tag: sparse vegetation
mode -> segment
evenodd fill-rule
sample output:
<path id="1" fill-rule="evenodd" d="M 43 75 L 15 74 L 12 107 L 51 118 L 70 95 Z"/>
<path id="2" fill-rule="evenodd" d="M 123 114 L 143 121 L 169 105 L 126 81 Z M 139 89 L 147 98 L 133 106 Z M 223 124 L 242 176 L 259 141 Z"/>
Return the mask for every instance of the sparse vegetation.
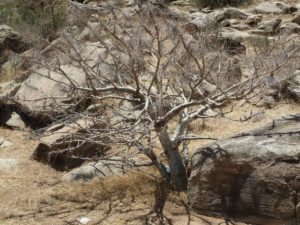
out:
<path id="1" fill-rule="evenodd" d="M 59 0 L 42 1 L 34 0 L 28 1 L 19 0 L 15 1 L 7 0 L 0 3 L 0 23 L 11 25 L 9 26 L 21 28 L 18 30 L 22 30 L 22 27 L 30 28 L 45 38 L 53 38 L 55 35 L 55 33 L 63 24 L 66 13 L 67 7 L 67 1 L 63 0 L 57 1 Z"/>
<path id="2" fill-rule="evenodd" d="M 292 217 L 298 202 L 293 193 L 284 193 L 290 183 L 299 192 L 295 175 L 275 173 L 275 179 L 270 178 L 275 167 L 279 164 L 278 171 L 290 171 L 297 166 L 297 154 L 286 157 L 271 158 L 280 150 L 289 151 L 274 142 L 291 145 L 291 152 L 296 152 L 300 129 L 279 131 L 282 122 L 276 119 L 283 116 L 288 123 L 300 121 L 298 116 L 291 120 L 286 116 L 300 112 L 300 70 L 299 66 L 300 44 L 299 31 L 288 31 L 292 15 L 288 10 L 273 21 L 277 14 L 258 13 L 254 5 L 247 7 L 251 0 L 188 0 L 194 6 L 186 7 L 186 3 L 162 4 L 168 2 L 139 0 L 133 1 L 111 0 L 88 1 L 52 0 L 0 0 L 0 26 L 4 24 L 0 38 L 0 126 L 0 172 L 0 224 L 74 224 L 81 223 L 77 218 L 84 218 L 92 224 L 226 224 L 244 215 L 251 217 L 259 216 L 277 220 L 277 204 Z M 202 218 L 201 211 L 216 213 L 225 216 L 224 220 L 211 222 Z M 271 216 L 258 212 L 260 208 L 265 210 L 261 196 L 267 201 Z M 2 171 L 1 160 L 16 163 Z M 235 150 L 235 146 L 248 138 L 252 141 Z M 254 149 L 255 142 L 261 143 L 262 151 Z M 272 128 L 265 131 L 260 128 L 269 123 Z M 276 208 L 269 204 L 269 199 L 274 200 Z M 20 51 L 16 46 L 29 45 Z M 286 196 L 292 208 L 287 209 Z M 251 185 L 258 176 L 258 185 Z M 251 132 L 258 128 L 260 133 Z M 266 149 L 266 155 L 259 154 Z M 13 122 L 23 122 L 20 126 Z M 285 186 L 286 179 L 291 182 Z M 277 152 L 271 153 L 273 147 Z"/>

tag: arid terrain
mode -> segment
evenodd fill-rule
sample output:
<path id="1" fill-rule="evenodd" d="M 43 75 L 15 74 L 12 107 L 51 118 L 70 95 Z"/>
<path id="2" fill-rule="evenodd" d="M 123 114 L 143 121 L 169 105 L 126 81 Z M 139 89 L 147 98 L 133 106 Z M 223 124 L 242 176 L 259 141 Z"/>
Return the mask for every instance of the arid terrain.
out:
<path id="1" fill-rule="evenodd" d="M 300 5 L 298 1 L 255 1 L 232 8 L 227 6 L 215 9 L 197 7 L 193 1 L 150 1 L 106 1 L 67 1 L 60 5 L 56 20 L 49 24 L 37 16 L 32 18 L 41 23 L 19 23 L 19 17 L 10 12 L 10 0 L 0 6 L 0 225 L 61 225 L 65 224 L 114 225 L 164 224 L 187 225 L 255 224 L 260 225 L 300 225 L 299 194 L 300 180 L 295 174 L 299 168 L 300 59 Z M 185 191 L 179 188 L 182 183 L 177 184 L 180 173 L 172 171 L 180 164 L 184 165 Z M 257 141 L 257 149 L 263 148 L 267 151 L 256 157 L 242 151 L 248 147 L 254 149 Z M 272 174 L 268 169 L 277 167 L 283 169 L 282 174 Z M 171 161 L 173 152 L 177 151 L 180 158 L 180 163 Z M 166 199 L 162 214 L 155 207 Z M 232 153 L 223 149 L 224 146 L 237 146 Z M 105 164 L 106 160 L 116 162 L 111 168 Z M 192 202 L 207 197 L 209 202 Z M 69 13 L 60 19 L 60 14 L 64 10 Z M 168 190 L 163 189 L 169 175 Z M 192 157 L 201 154 L 200 160 Z M 251 142 L 254 146 L 244 146 Z M 222 181 L 215 185 L 214 180 Z M 204 197 L 198 199 L 200 192 Z"/>

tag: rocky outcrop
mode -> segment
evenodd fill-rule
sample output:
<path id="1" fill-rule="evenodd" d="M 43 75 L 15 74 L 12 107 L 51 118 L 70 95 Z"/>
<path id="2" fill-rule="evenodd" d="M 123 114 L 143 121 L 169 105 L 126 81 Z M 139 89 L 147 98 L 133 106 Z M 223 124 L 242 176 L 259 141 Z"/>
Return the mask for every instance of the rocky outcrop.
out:
<path id="1" fill-rule="evenodd" d="M 81 165 L 87 160 L 90 160 L 96 157 L 97 158 L 103 155 L 110 147 L 104 144 L 99 143 L 96 141 L 89 140 L 85 140 L 84 136 L 88 129 L 92 129 L 95 124 L 91 121 L 82 119 L 73 123 L 67 124 L 60 124 L 54 125 L 47 130 L 43 135 L 38 146 L 34 151 L 33 156 L 34 159 L 43 163 L 48 164 L 52 167 L 60 171 L 72 169 Z"/>
<path id="2" fill-rule="evenodd" d="M 0 65 L 2 65 L 7 60 L 9 56 L 9 52 L 12 52 L 19 53 L 23 52 L 29 48 L 29 44 L 24 41 L 21 35 L 10 27 L 6 25 L 0 25 Z"/>
<path id="3" fill-rule="evenodd" d="M 243 133 L 200 149 L 193 155 L 192 162 L 192 170 L 189 182 L 189 188 L 188 193 L 189 201 L 194 209 L 210 213 L 215 212 L 226 213 L 234 217 L 242 219 L 255 224 L 292 225 L 300 223 L 300 152 L 300 115 L 296 115 L 274 121 L 272 124 L 261 129 L 250 132 Z"/>
<path id="4" fill-rule="evenodd" d="M 275 14 L 286 13 L 292 13 L 298 10 L 297 9 L 295 6 L 294 6 L 281 2 L 271 2 L 267 1 L 258 5 L 255 9 L 256 12 L 259 13 L 269 14 L 271 13 Z"/>

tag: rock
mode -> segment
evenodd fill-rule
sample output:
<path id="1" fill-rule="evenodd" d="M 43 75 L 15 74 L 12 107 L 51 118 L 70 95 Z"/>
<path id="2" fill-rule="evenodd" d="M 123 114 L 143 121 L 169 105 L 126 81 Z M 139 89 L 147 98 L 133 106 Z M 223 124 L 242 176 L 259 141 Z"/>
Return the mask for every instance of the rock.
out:
<path id="1" fill-rule="evenodd" d="M 8 147 L 12 145 L 12 143 L 4 139 L 5 138 L 0 137 L 0 148 Z"/>
<path id="2" fill-rule="evenodd" d="M 19 162 L 15 159 L 0 159 L 0 171 L 6 170 L 17 165 L 18 163 Z"/>
<path id="3" fill-rule="evenodd" d="M 251 36 L 248 32 L 240 31 L 236 30 L 231 28 L 231 29 L 222 30 L 222 31 L 219 38 L 219 41 L 222 45 L 223 43 L 224 48 L 227 52 L 231 54 L 244 53 L 246 52 L 246 48 L 243 42 L 246 39 L 250 38 Z"/>
<path id="4" fill-rule="evenodd" d="M 295 23 L 299 25 L 300 25 L 300 12 L 296 13 L 292 18 L 292 21 L 291 22 Z"/>
<path id="5" fill-rule="evenodd" d="M 260 4 L 255 8 L 255 12 L 257 13 L 268 14 L 272 13 L 277 14 L 283 13 L 283 11 L 276 3 L 270 2 L 264 2 Z"/>
<path id="6" fill-rule="evenodd" d="M 11 51 L 16 53 L 20 53 L 25 51 L 29 48 L 29 44 L 25 42 L 18 32 L 17 32 L 10 27 L 6 25 L 0 25 L 0 65 L 1 65 L 5 62 L 6 62 L 8 55 L 5 53 Z"/>
<path id="7" fill-rule="evenodd" d="M 276 28 L 280 25 L 282 20 L 278 18 L 277 18 L 275 19 L 274 19 L 266 21 L 261 22 L 258 24 L 257 29 L 263 30 L 267 32 L 274 32 Z"/>
<path id="8" fill-rule="evenodd" d="M 294 85 L 292 84 L 288 86 L 287 89 L 290 95 L 292 95 L 295 99 L 299 101 L 300 99 L 300 85 Z"/>
<path id="9" fill-rule="evenodd" d="M 237 8 L 228 8 L 226 9 L 225 9 L 223 13 L 224 13 L 225 17 L 225 18 L 230 19 L 247 19 L 249 15 L 241 10 Z"/>
<path id="10" fill-rule="evenodd" d="M 251 27 L 249 25 L 245 24 L 236 24 L 238 25 L 233 25 L 232 28 L 242 31 L 246 31 L 251 29 Z"/>
<path id="11" fill-rule="evenodd" d="M 45 132 L 38 145 L 34 151 L 33 156 L 34 159 L 43 163 L 48 164 L 55 169 L 60 171 L 72 169 L 79 166 L 83 164 L 86 160 L 100 157 L 101 156 L 110 149 L 110 147 L 92 140 L 90 141 L 84 139 L 85 133 L 87 129 L 103 128 L 106 125 L 102 124 L 95 124 L 91 121 L 81 119 L 76 122 L 64 125 L 65 124 L 59 124 L 49 128 L 47 132 Z M 102 140 L 97 140 L 100 142 Z"/>
<path id="12" fill-rule="evenodd" d="M 251 116 L 251 122 L 253 122 L 254 123 L 263 121 L 265 118 L 265 113 L 263 112 L 259 113 L 256 113 Z"/>
<path id="13" fill-rule="evenodd" d="M 11 115 L 10 119 L 6 122 L 6 124 L 7 126 L 15 129 L 19 129 L 22 130 L 26 128 L 26 126 L 22 119 L 21 118 L 17 113 L 13 112 Z"/>
<path id="14" fill-rule="evenodd" d="M 294 6 L 287 4 L 283 2 L 275 2 L 275 3 L 277 6 L 279 8 L 285 13 L 287 14 L 296 12 L 297 10 L 298 9 Z"/>
<path id="15" fill-rule="evenodd" d="M 186 24 L 186 29 L 188 29 L 190 31 L 195 30 L 193 29 L 201 30 L 205 29 L 207 27 L 207 23 L 204 22 L 201 18 L 197 17 L 188 22 L 187 26 Z"/>
<path id="16" fill-rule="evenodd" d="M 95 178 L 108 178 L 115 175 L 123 175 L 128 172 L 131 167 L 134 166 L 134 162 L 132 159 L 131 162 L 126 162 L 123 158 L 119 157 L 113 157 L 115 158 L 108 159 L 104 159 L 97 162 L 87 164 L 80 167 L 69 172 L 63 176 L 63 180 L 71 182 L 78 181 L 87 181 L 91 180 Z"/>
<path id="17" fill-rule="evenodd" d="M 53 110 L 57 105 L 61 104 L 65 101 L 71 100 L 69 94 L 72 88 L 68 79 L 63 73 L 54 71 L 46 68 L 38 69 L 29 76 L 26 81 L 23 82 L 18 90 L 15 95 L 16 101 L 29 109 L 34 112 L 39 112 Z M 87 87 L 84 71 L 76 65 L 69 63 L 71 64 L 61 65 L 60 67 L 65 74 L 79 85 L 83 87 Z M 61 107 L 58 111 L 66 109 L 66 107 Z"/>
<path id="18" fill-rule="evenodd" d="M 185 27 L 189 32 L 197 32 L 199 29 L 202 30 L 208 27 L 211 22 L 212 22 L 212 18 L 206 14 L 200 12 L 196 12 L 189 15 L 189 19 Z"/>
<path id="19" fill-rule="evenodd" d="M 14 81 L 9 81 L 11 82 L 0 83 L 0 98 L 8 97 L 9 96 L 13 96 L 17 91 L 20 86 L 20 84 L 19 84 Z"/>
<path id="20" fill-rule="evenodd" d="M 210 94 L 216 90 L 218 88 L 213 84 L 212 84 L 205 80 L 203 80 L 201 87 L 202 88 L 200 88 L 204 95 L 209 94 Z"/>
<path id="21" fill-rule="evenodd" d="M 206 116 L 211 117 L 217 117 L 215 116 L 219 115 L 219 113 L 213 110 L 209 109 L 205 112 L 205 114 Z"/>
<path id="22" fill-rule="evenodd" d="M 238 43 L 236 44 L 242 45 L 242 43 L 243 41 L 252 37 L 254 36 L 248 33 L 249 32 L 239 31 L 235 30 L 235 29 L 230 28 L 225 30 L 222 30 L 221 35 L 222 38 L 233 40 L 231 41 Z"/>
<path id="23" fill-rule="evenodd" d="M 76 38 L 80 41 L 97 41 L 97 39 L 98 39 L 96 34 L 101 32 L 101 26 L 99 22 L 100 18 L 98 14 L 92 14 L 87 24 L 82 31 Z"/>
<path id="24" fill-rule="evenodd" d="M 81 67 L 78 64 L 74 59 L 72 62 L 65 65 L 61 65 L 59 70 L 54 70 L 50 68 L 40 68 L 35 70 L 30 75 L 20 86 L 14 96 L 15 102 L 21 106 L 22 110 L 26 112 L 27 117 L 29 113 L 31 117 L 36 119 L 39 124 L 42 117 L 44 121 L 51 121 L 51 116 L 60 115 L 65 112 L 65 110 L 69 109 L 73 99 L 77 97 L 78 92 L 74 92 L 74 95 L 70 96 L 72 92 L 74 82 L 81 87 L 87 87 L 86 71 Z M 88 65 L 92 67 L 97 64 L 101 70 L 102 75 L 111 76 L 111 67 L 108 60 L 105 62 L 99 63 L 100 58 L 104 60 L 108 57 L 105 50 L 98 42 L 85 42 L 82 46 L 78 46 L 77 52 L 78 50 Z M 87 107 L 87 102 L 82 102 L 82 107 Z M 96 88 L 100 83 L 95 81 L 94 84 Z M 39 117 L 33 116 L 39 113 Z"/>
<path id="25" fill-rule="evenodd" d="M 294 75 L 291 80 L 293 81 L 291 82 L 295 82 L 293 83 L 300 85 L 300 70 L 296 70 L 294 73 Z"/>
<path id="26" fill-rule="evenodd" d="M 285 23 L 281 25 L 280 28 L 281 32 L 282 32 L 286 34 L 296 33 L 300 33 L 300 25 L 299 25 L 296 23 Z"/>
<path id="27" fill-rule="evenodd" d="M 223 11 L 222 11 L 215 13 L 214 20 L 218 22 L 220 22 L 226 19 L 247 19 L 249 15 L 239 9 L 235 8 L 228 8 Z"/>
<path id="28" fill-rule="evenodd" d="M 75 220 L 81 224 L 86 225 L 92 220 L 90 218 L 82 216 L 81 216 Z"/>
<path id="29" fill-rule="evenodd" d="M 127 7 L 131 7 L 136 5 L 136 1 L 134 0 L 126 0 L 125 3 L 126 8 Z"/>
<path id="30" fill-rule="evenodd" d="M 189 181 L 188 199 L 193 209 L 210 213 L 218 212 L 222 214 L 234 215 L 235 219 L 238 218 L 252 224 L 292 225 L 300 215 L 300 210 L 295 210 L 300 199 L 299 193 L 300 191 L 300 166 L 299 162 L 300 150 L 300 115 L 295 115 L 274 121 L 273 123 L 260 129 L 249 132 L 242 133 L 233 137 L 215 143 L 209 146 L 203 147 L 195 152 L 192 158 L 192 163 L 191 174 Z"/>
<path id="31" fill-rule="evenodd" d="M 40 53 L 40 54 L 46 58 L 48 63 L 53 60 L 56 61 L 57 58 L 66 58 L 66 55 L 70 50 L 71 48 L 71 46 L 69 42 L 66 38 L 62 37 L 59 37 L 53 41 L 43 49 Z M 68 58 L 67 56 L 68 60 L 60 60 L 60 64 L 63 65 L 67 64 L 70 60 L 69 56 Z M 64 54 L 65 56 L 63 56 Z"/>
<path id="32" fill-rule="evenodd" d="M 276 101 L 273 96 L 265 96 L 264 95 L 263 100 L 265 107 L 270 108 L 274 107 L 276 105 Z"/>
<path id="33" fill-rule="evenodd" d="M 286 89 L 289 95 L 290 95 L 296 99 L 296 100 L 300 101 L 300 70 L 298 70 L 294 72 L 294 76 L 290 79 L 285 81 Z"/>
<path id="34" fill-rule="evenodd" d="M 125 18 L 128 19 L 134 17 L 136 14 L 137 16 L 138 10 L 139 12 L 139 8 L 137 5 L 133 7 L 130 7 L 122 9 L 122 13 Z M 128 24 L 127 27 L 129 26 Z"/>
<path id="35" fill-rule="evenodd" d="M 246 21 L 246 25 L 247 24 L 251 26 L 257 25 L 258 23 L 262 21 L 262 16 L 260 15 L 252 15 L 248 17 Z"/>
<path id="36" fill-rule="evenodd" d="M 220 23 L 221 28 L 222 27 L 230 27 L 231 25 L 230 20 L 228 19 L 226 19 L 224 20 Z"/>

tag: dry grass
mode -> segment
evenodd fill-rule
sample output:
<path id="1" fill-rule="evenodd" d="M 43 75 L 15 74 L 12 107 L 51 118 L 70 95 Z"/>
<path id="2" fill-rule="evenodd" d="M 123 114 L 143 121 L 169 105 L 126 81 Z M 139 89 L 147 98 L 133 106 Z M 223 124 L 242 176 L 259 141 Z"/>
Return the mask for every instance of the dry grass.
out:
<path id="1" fill-rule="evenodd" d="M 11 81 L 19 79 L 21 76 L 21 72 L 23 71 L 19 68 L 9 68 L 9 69 L 2 72 L 2 74 L 0 74 L 0 83 L 8 82 Z"/>
<path id="2" fill-rule="evenodd" d="M 81 203 L 86 202 L 91 200 L 99 202 L 111 200 L 118 200 L 138 198 L 144 197 L 151 201 L 154 195 L 154 191 L 156 182 L 154 177 L 148 175 L 144 172 L 139 171 L 135 171 L 123 176 L 110 177 L 110 179 L 98 180 L 93 181 L 89 183 L 74 184 L 70 184 L 66 183 L 59 187 L 59 189 L 52 197 L 65 201 L 77 202 Z M 149 173 L 151 173 L 157 173 L 153 171 Z"/>

